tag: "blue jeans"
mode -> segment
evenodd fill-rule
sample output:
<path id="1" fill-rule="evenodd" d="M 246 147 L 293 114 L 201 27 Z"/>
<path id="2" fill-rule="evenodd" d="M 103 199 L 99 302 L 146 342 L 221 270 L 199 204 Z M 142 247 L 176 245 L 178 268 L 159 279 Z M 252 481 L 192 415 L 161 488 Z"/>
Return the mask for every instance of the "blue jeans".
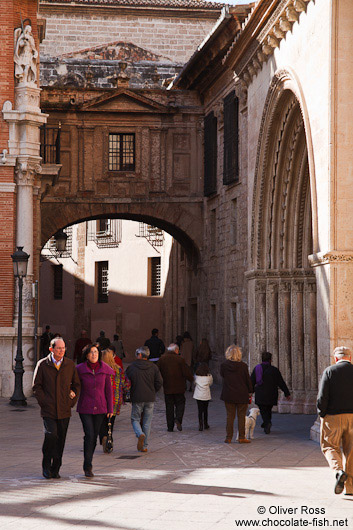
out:
<path id="1" fill-rule="evenodd" d="M 137 438 L 142 434 L 145 434 L 144 447 L 147 447 L 148 443 L 148 438 L 150 433 L 153 414 L 154 406 L 154 402 L 142 402 L 138 403 L 132 403 L 131 420 L 132 426 Z M 142 415 L 142 428 L 140 422 L 141 420 Z"/>

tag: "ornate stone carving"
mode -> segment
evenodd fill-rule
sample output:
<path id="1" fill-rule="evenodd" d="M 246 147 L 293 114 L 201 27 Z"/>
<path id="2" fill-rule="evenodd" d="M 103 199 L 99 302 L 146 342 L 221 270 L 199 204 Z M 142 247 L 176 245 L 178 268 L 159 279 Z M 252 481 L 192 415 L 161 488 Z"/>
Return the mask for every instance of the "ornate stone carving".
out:
<path id="1" fill-rule="evenodd" d="M 18 162 L 18 163 L 15 169 L 16 181 L 16 185 L 33 185 L 36 174 L 41 173 L 42 169 L 41 164 L 37 163 L 32 164 L 27 161 Z"/>
<path id="2" fill-rule="evenodd" d="M 353 252 L 349 252 L 331 251 L 332 252 L 314 254 L 309 257 L 309 261 L 312 267 L 317 266 L 328 264 L 343 263 L 353 263 Z"/>
<path id="3" fill-rule="evenodd" d="M 279 24 L 277 25 L 275 25 L 273 29 L 273 33 L 278 39 L 282 39 L 283 38 L 285 34 L 283 30 L 280 28 Z"/>
<path id="4" fill-rule="evenodd" d="M 37 79 L 37 71 L 38 51 L 37 51 L 34 38 L 32 34 L 32 29 L 30 25 L 15 29 L 14 38 L 15 44 L 14 51 L 15 77 L 20 84 L 27 85 L 36 85 Z"/>
<path id="5" fill-rule="evenodd" d="M 279 26 L 282 31 L 285 32 L 289 31 L 291 28 L 291 24 L 287 18 L 286 16 L 281 16 L 279 20 Z"/>
<path id="6" fill-rule="evenodd" d="M 294 22 L 298 21 L 299 17 L 299 15 L 297 11 L 292 7 L 291 8 L 290 6 L 286 8 L 286 15 L 288 19 L 290 22 Z"/>
<path id="7" fill-rule="evenodd" d="M 306 6 L 303 0 L 294 0 L 294 2 L 293 4 L 296 11 L 300 13 L 306 10 Z"/>

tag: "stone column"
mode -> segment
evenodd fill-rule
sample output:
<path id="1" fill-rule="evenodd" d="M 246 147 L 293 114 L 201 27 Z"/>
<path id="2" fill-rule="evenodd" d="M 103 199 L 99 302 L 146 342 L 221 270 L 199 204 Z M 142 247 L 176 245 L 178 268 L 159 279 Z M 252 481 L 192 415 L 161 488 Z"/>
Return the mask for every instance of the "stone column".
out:
<path id="1" fill-rule="evenodd" d="M 255 359 L 256 363 L 261 362 L 260 356 L 261 352 L 266 349 L 266 281 L 262 280 L 257 280 L 255 284 L 255 345 L 257 358 Z"/>
<path id="2" fill-rule="evenodd" d="M 317 327 L 316 323 L 317 319 L 316 310 L 316 283 L 312 281 L 306 281 L 304 289 L 304 354 L 305 376 L 305 392 L 304 413 L 309 414 L 316 414 L 317 383 Z"/>
<path id="3" fill-rule="evenodd" d="M 288 387 L 292 388 L 291 352 L 291 285 L 290 281 L 281 281 L 279 285 L 279 298 L 278 302 L 279 306 L 279 364 L 278 366 Z M 279 413 L 286 413 L 290 412 L 291 406 L 289 402 L 283 398 L 282 392 L 281 395 L 278 406 Z"/>
<path id="4" fill-rule="evenodd" d="M 266 302 L 267 309 L 266 312 L 266 329 L 267 342 L 266 347 L 268 351 L 272 353 L 272 361 L 275 366 L 278 366 L 279 356 L 278 346 L 279 342 L 278 329 L 278 280 L 270 280 L 267 285 Z"/>
<path id="5" fill-rule="evenodd" d="M 292 367 L 292 399 L 290 403 L 292 413 L 303 413 L 305 397 L 304 373 L 304 318 L 303 295 L 303 281 L 293 280 L 292 285 L 291 304 L 292 308 L 291 335 Z"/>

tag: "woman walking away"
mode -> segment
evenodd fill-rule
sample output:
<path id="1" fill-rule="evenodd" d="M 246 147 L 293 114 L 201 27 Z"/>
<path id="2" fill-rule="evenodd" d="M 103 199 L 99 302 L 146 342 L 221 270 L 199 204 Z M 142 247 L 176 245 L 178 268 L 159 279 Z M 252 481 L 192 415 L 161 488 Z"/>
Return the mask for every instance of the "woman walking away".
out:
<path id="1" fill-rule="evenodd" d="M 77 407 L 83 427 L 84 433 L 84 461 L 83 468 L 86 477 L 93 477 L 92 466 L 92 461 L 100 428 L 103 420 L 105 416 L 111 417 L 113 413 L 113 395 L 111 381 L 111 376 L 115 374 L 114 370 L 101 361 L 101 354 L 98 343 L 94 343 L 86 346 L 83 351 L 82 356 L 83 362 L 77 366 L 77 370 L 81 383 L 81 392 Z"/>
<path id="2" fill-rule="evenodd" d="M 194 356 L 194 344 L 191 337 L 190 333 L 186 330 L 183 335 L 183 339 L 181 345 L 180 351 L 180 355 L 185 361 L 191 370 L 192 368 Z M 190 381 L 190 384 L 189 391 L 192 391 L 192 384 Z"/>
<path id="3" fill-rule="evenodd" d="M 245 418 L 249 400 L 249 396 L 253 391 L 252 384 L 250 378 L 247 364 L 242 361 L 242 353 L 240 348 L 232 343 L 227 349 L 225 353 L 226 361 L 221 364 L 220 373 L 223 379 L 223 385 L 220 399 L 224 401 L 227 413 L 226 436 L 225 443 L 231 443 L 233 435 L 233 426 L 236 414 L 238 418 L 239 443 L 250 443 L 250 440 L 246 439 L 245 434 Z"/>
<path id="4" fill-rule="evenodd" d="M 195 373 L 200 363 L 207 363 L 208 366 L 209 364 L 210 359 L 211 361 L 212 355 L 211 350 L 208 342 L 206 338 L 203 338 L 199 346 L 196 351 L 195 356 Z"/>
<path id="5" fill-rule="evenodd" d="M 197 369 L 194 377 L 195 387 L 193 398 L 196 399 L 198 407 L 199 431 L 201 431 L 204 429 L 209 429 L 208 418 L 208 407 L 211 396 L 210 387 L 213 383 L 213 378 L 209 371 L 208 365 L 205 363 L 201 363 Z"/>
<path id="6" fill-rule="evenodd" d="M 121 406 L 123 402 L 123 394 L 129 390 L 131 385 L 130 381 L 125 376 L 124 372 L 120 366 L 116 364 L 112 347 L 110 347 L 102 352 L 102 361 L 112 368 L 116 374 L 111 376 L 111 381 L 113 393 L 113 414 L 111 418 L 105 415 L 101 426 L 99 435 L 101 444 L 105 453 L 111 452 L 112 448 L 109 452 L 106 445 L 108 433 L 108 423 L 111 422 L 111 433 L 112 433 L 116 416 L 120 414 Z"/>
<path id="7" fill-rule="evenodd" d="M 272 407 L 278 404 L 278 387 L 283 391 L 287 400 L 290 400 L 290 393 L 286 384 L 278 368 L 271 365 L 272 355 L 270 352 L 263 352 L 261 355 L 262 359 L 262 363 L 255 366 L 255 367 L 251 375 L 251 379 L 255 392 L 255 402 L 259 407 L 263 422 L 261 426 L 266 434 L 270 434 L 270 430 L 272 425 Z"/>

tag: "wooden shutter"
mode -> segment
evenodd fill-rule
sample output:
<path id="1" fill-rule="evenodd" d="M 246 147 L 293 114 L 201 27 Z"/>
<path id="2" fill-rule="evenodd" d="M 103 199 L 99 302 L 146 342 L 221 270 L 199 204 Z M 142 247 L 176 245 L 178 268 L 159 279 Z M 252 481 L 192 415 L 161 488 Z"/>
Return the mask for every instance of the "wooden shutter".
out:
<path id="1" fill-rule="evenodd" d="M 238 181 L 239 177 L 239 121 L 238 117 L 239 109 L 239 105 L 238 98 L 235 97 L 235 92 L 233 91 L 224 98 L 224 156 L 223 179 L 223 184 L 229 184 Z"/>
<path id="2" fill-rule="evenodd" d="M 215 117 L 213 111 L 204 118 L 204 195 L 208 196 L 217 192 L 217 118 Z"/>

